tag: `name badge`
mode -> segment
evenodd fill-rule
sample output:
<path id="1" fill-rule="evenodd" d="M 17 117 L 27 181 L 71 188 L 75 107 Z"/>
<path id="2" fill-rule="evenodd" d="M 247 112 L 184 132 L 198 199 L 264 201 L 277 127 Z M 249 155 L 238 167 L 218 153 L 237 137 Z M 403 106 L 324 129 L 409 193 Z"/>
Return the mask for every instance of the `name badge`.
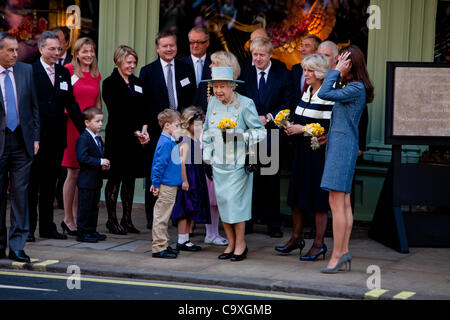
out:
<path id="1" fill-rule="evenodd" d="M 79 80 L 79 77 L 78 76 L 74 74 L 71 78 L 71 82 L 72 86 Z"/>
<path id="2" fill-rule="evenodd" d="M 190 84 L 189 78 L 186 78 L 182 80 L 181 79 L 180 83 L 182 87 L 184 87 Z"/>
<path id="3" fill-rule="evenodd" d="M 134 88 L 135 92 L 141 93 L 142 95 L 143 91 L 142 87 L 141 87 L 137 85 L 135 85 Z"/>
<path id="4" fill-rule="evenodd" d="M 64 91 L 68 91 L 68 86 L 67 82 L 64 81 L 60 83 L 60 89 Z"/>

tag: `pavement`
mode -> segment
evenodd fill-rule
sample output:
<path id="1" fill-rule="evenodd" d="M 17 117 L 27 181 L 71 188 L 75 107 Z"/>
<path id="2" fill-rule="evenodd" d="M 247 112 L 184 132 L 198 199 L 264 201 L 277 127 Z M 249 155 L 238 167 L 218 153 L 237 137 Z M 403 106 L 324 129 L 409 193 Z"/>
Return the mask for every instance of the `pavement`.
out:
<path id="1" fill-rule="evenodd" d="M 313 262 L 300 262 L 298 249 L 289 255 L 281 255 L 274 250 L 274 246 L 286 244 L 292 232 L 292 228 L 286 225 L 282 228 L 284 235 L 281 239 L 270 238 L 265 232 L 265 226 L 255 224 L 253 233 L 245 235 L 249 251 L 246 259 L 239 262 L 223 261 L 216 259 L 226 247 L 204 244 L 205 225 L 198 225 L 195 229 L 191 241 L 203 247 L 199 252 L 181 252 L 177 259 L 159 259 L 151 257 L 151 230 L 147 230 L 144 206 L 136 203 L 133 208 L 133 221 L 141 234 L 113 235 L 108 232 L 105 226 L 107 216 L 104 204 L 100 204 L 98 231 L 107 235 L 107 240 L 92 244 L 77 242 L 75 237 L 68 236 L 67 240 L 41 239 L 36 231 L 36 242 L 26 244 L 25 251 L 32 259 L 32 263 L 19 263 L 6 259 L 0 259 L 0 269 L 32 270 L 45 272 L 68 273 L 68 266 L 77 265 L 80 269 L 82 275 L 90 275 L 164 281 L 172 281 L 188 283 L 322 296 L 354 299 L 403 300 L 450 300 L 450 248 L 428 248 L 422 247 L 410 248 L 410 253 L 406 254 L 399 253 L 369 238 L 367 226 L 355 223 L 350 244 L 350 251 L 353 257 L 351 272 L 340 272 L 336 274 L 322 274 L 319 270 L 326 265 L 331 253 L 333 243 L 332 238 L 326 237 L 325 242 L 329 250 L 325 261 L 320 259 Z M 177 229 L 169 223 L 170 243 L 174 248 L 177 240 Z M 61 233 L 60 224 L 64 216 L 63 210 L 55 209 L 55 221 Z M 313 240 L 306 239 L 306 245 L 303 254 L 311 247 Z M 119 204 L 118 213 L 121 218 L 121 209 Z M 223 228 L 220 233 L 224 236 Z"/>

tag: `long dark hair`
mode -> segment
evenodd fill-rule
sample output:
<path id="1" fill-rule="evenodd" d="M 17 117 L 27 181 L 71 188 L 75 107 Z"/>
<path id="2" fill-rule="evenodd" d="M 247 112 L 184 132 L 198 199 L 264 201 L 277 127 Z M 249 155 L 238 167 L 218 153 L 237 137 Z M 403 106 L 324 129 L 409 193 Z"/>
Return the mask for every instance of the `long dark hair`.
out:
<path id="1" fill-rule="evenodd" d="M 340 50 L 340 54 L 347 52 L 351 52 L 350 56 L 352 67 L 348 75 L 346 80 L 347 82 L 354 81 L 360 81 L 364 84 L 366 91 L 366 99 L 367 103 L 371 103 L 374 99 L 374 88 L 372 84 L 368 73 L 364 55 L 358 47 L 354 45 L 351 45 Z"/>

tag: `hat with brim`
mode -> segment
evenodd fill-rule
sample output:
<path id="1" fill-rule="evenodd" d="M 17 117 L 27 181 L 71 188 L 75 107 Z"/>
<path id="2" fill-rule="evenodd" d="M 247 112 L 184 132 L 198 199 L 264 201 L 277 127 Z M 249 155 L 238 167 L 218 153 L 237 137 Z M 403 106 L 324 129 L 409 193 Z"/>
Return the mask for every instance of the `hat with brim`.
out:
<path id="1" fill-rule="evenodd" d="M 223 81 L 230 81 L 238 83 L 244 83 L 244 81 L 240 80 L 234 80 L 233 77 L 233 68 L 231 67 L 212 67 L 211 74 L 212 79 L 205 80 L 201 80 L 201 82 Z"/>

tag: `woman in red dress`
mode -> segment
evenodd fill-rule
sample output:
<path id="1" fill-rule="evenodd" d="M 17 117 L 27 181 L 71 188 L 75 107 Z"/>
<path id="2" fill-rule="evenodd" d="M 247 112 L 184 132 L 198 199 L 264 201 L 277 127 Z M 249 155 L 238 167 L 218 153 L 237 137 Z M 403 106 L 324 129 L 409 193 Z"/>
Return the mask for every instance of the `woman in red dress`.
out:
<path id="1" fill-rule="evenodd" d="M 101 80 L 101 76 L 98 69 L 96 56 L 95 52 L 96 46 L 93 40 L 85 37 L 77 40 L 74 46 L 74 56 L 72 62 L 65 66 L 70 72 L 73 89 L 73 93 L 82 111 L 88 107 L 94 106 L 101 109 L 101 97 L 99 84 Z M 67 123 L 67 148 L 65 149 L 62 166 L 68 168 L 68 174 L 63 189 L 64 206 L 65 216 L 61 226 L 63 231 L 67 231 L 69 235 L 76 235 L 76 225 L 78 203 L 77 190 L 76 186 L 79 169 L 79 165 L 76 159 L 75 147 L 79 134 L 72 121 L 68 118 Z"/>

